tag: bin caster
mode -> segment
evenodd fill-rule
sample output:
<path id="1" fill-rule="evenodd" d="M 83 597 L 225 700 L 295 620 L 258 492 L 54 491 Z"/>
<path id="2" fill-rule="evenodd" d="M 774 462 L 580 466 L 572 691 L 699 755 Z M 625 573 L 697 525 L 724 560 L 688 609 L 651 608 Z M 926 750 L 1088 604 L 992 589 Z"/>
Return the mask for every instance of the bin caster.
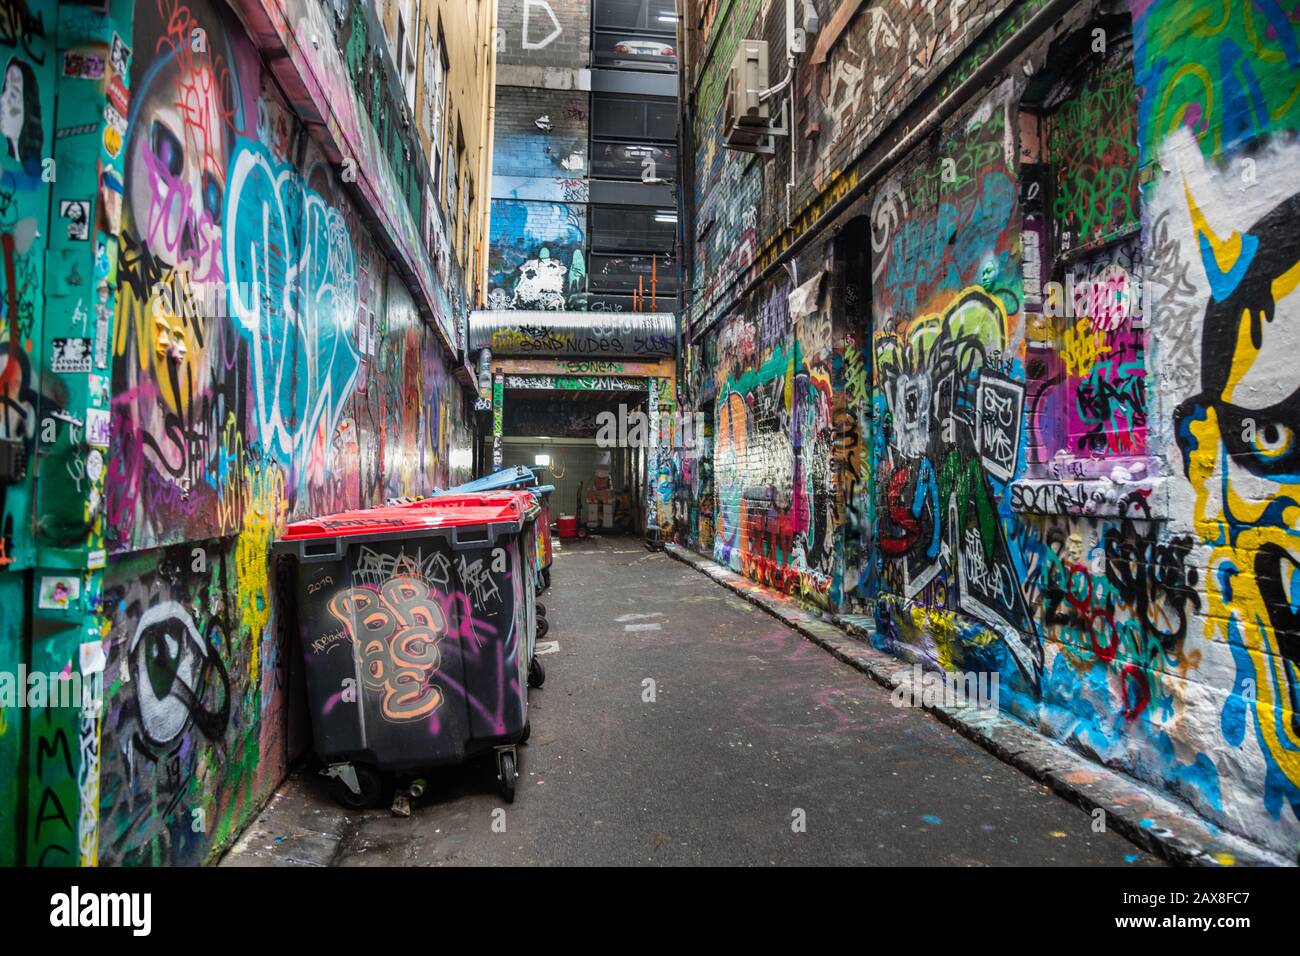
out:
<path id="1" fill-rule="evenodd" d="M 546 618 L 542 616 L 538 616 L 536 623 L 536 636 L 538 640 L 544 638 L 549 631 L 549 624 Z"/>
<path id="2" fill-rule="evenodd" d="M 551 584 L 551 577 L 549 568 L 541 571 L 542 585 L 542 589 L 545 590 L 549 589 Z"/>
<path id="3" fill-rule="evenodd" d="M 541 688 L 545 680 L 545 671 L 543 665 L 537 657 L 533 656 L 530 662 L 528 676 L 528 686 L 534 688 Z M 542 637 L 542 632 L 539 632 L 538 636 Z"/>
<path id="4" fill-rule="evenodd" d="M 331 780 L 331 793 L 335 800 L 347 809 L 358 810 L 373 808 L 381 802 L 383 793 L 383 780 L 378 770 L 366 764 L 344 764 L 330 765 L 324 772 Z"/>
<path id="5" fill-rule="evenodd" d="M 535 604 L 536 615 L 540 618 L 544 618 L 546 616 L 547 612 L 545 607 L 546 606 L 539 602 Z"/>
<path id="6" fill-rule="evenodd" d="M 507 803 L 513 803 L 515 793 L 517 773 L 516 764 L 516 752 L 513 746 L 497 748 L 498 777 L 502 794 Z"/>

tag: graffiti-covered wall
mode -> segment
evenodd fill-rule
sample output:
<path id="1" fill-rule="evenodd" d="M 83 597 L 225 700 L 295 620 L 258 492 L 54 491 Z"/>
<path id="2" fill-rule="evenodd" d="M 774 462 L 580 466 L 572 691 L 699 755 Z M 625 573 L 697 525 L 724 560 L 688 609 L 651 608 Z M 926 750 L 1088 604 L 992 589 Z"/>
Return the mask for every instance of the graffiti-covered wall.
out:
<path id="1" fill-rule="evenodd" d="M 288 706 L 297 640 L 288 631 L 269 547 L 290 520 L 380 503 L 386 496 L 419 494 L 469 478 L 471 423 L 445 332 L 462 327 L 465 289 L 414 287 L 427 306 L 423 314 L 371 230 L 384 220 L 358 206 L 355 176 L 307 132 L 232 10 L 220 0 L 152 0 L 114 10 L 114 18 L 61 8 L 57 55 L 41 48 L 41 21 L 53 37 L 53 10 L 32 12 L 26 37 L 16 38 L 0 101 L 17 104 L 0 180 L 4 344 L 0 348 L 6 430 L 43 468 L 0 483 L 5 515 L 0 663 L 98 679 L 104 692 L 99 711 L 48 707 L 32 713 L 28 738 L 16 741 L 17 710 L 0 709 L 0 858 L 39 863 L 200 864 L 224 849 L 273 791 L 304 741 Z M 92 157 L 102 144 L 101 162 L 80 179 L 77 152 Z M 400 200 L 383 208 L 408 225 L 417 220 Z M 407 229 L 388 246 L 421 252 Z M 41 178 L 45 156 L 58 160 L 58 177 Z M 18 569 L 38 567 L 28 595 Z M 11 808 L 26 800 L 25 834 Z M 385 183 L 377 153 L 366 173 Z"/>
<path id="2" fill-rule="evenodd" d="M 975 53 L 987 60 L 1042 4 L 1026 3 L 979 14 L 986 31 L 975 47 L 958 3 L 895 15 L 890 4 L 867 5 L 801 67 L 797 83 L 819 90 L 800 129 L 795 181 L 825 184 L 806 211 L 785 219 L 783 153 L 759 162 L 721 151 L 710 130 L 717 64 L 703 63 L 698 91 L 696 332 L 683 382 L 689 403 L 710 414 L 709 472 L 694 483 L 713 498 L 678 535 L 752 577 L 841 615 L 870 615 L 877 646 L 940 670 L 997 674 L 1002 708 L 1042 732 L 1171 794 L 1216 823 L 1290 856 L 1300 833 L 1300 626 L 1291 594 L 1300 563 L 1290 543 L 1296 519 L 1294 343 L 1286 319 L 1300 270 L 1297 144 L 1300 20 L 1287 4 L 1081 3 L 976 95 L 949 101 Z M 911 51 L 910 22 L 920 17 L 940 25 L 897 78 L 927 105 L 946 103 L 941 122 L 868 183 L 853 179 L 884 152 L 873 141 L 871 95 L 894 53 L 872 60 L 862 50 Z M 766 36 L 771 13 L 740 2 L 711 28 Z M 779 269 L 773 255 L 849 190 L 855 190 Z M 850 80 L 858 90 L 839 117 L 824 114 Z"/>

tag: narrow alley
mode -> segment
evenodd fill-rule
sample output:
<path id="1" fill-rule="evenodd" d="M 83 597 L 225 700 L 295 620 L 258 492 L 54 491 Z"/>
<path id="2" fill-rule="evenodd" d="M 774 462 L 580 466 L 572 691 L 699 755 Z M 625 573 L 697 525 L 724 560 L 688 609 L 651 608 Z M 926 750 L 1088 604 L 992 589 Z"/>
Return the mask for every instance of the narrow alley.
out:
<path id="1" fill-rule="evenodd" d="M 79 925 L 78 888 L 144 886 L 179 920 L 171 894 L 224 899 L 285 867 L 360 899 L 378 867 L 449 867 L 420 883 L 516 880 L 512 868 L 629 867 L 641 881 L 674 881 L 657 868 L 750 867 L 745 879 L 799 883 L 814 867 L 995 867 L 988 889 L 1015 908 L 1041 891 L 1033 866 L 1089 887 L 1092 922 L 1131 918 L 1154 886 L 1158 918 L 1236 927 L 1254 915 L 1238 892 L 1300 865 L 1300 363 L 1300 27 L 1300 0 L 0 0 L 0 869 L 21 869 L 54 927 Z M 1183 883 L 1229 894 L 1181 910 Z M 1059 934 L 1059 907 L 1034 914 Z"/>
<path id="2" fill-rule="evenodd" d="M 326 783 L 309 765 L 294 772 L 221 865 L 762 865 L 1151 865 L 1159 862 L 1114 833 L 1092 833 L 1090 816 L 921 711 L 891 705 L 890 693 L 778 621 L 685 565 L 628 537 L 591 537 L 556 554 L 553 589 L 545 596 L 554 650 L 544 656 L 548 682 L 530 695 L 532 736 L 521 752 L 519 791 L 509 808 L 499 799 L 490 758 L 428 775 L 429 788 L 408 817 L 395 817 L 386 807 L 351 815 L 331 800 Z M 795 810 L 806 812 L 806 832 L 793 830 Z M 504 810 L 504 833 L 494 829 L 494 811 Z M 654 702 L 643 701 L 646 680 L 654 681 Z"/>

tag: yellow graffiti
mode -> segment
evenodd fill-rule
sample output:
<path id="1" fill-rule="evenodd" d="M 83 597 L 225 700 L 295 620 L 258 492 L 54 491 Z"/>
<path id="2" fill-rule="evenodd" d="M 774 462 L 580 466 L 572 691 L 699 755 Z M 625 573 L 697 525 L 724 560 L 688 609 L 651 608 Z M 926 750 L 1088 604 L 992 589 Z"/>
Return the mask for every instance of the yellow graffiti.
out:
<path id="1" fill-rule="evenodd" d="M 114 354 L 126 358 L 130 345 L 134 345 L 134 367 L 140 380 L 156 384 L 160 403 L 171 412 L 188 419 L 191 396 L 206 392 L 206 358 L 203 343 L 203 304 L 191 285 L 188 266 L 183 265 L 168 270 L 143 299 L 139 297 L 131 283 L 123 283 L 117 298 L 117 312 L 114 335 Z"/>
<path id="2" fill-rule="evenodd" d="M 249 681 L 254 687 L 258 681 L 261 642 L 270 623 L 271 609 L 268 554 L 272 543 L 287 521 L 287 502 L 285 497 L 283 472 L 273 464 L 246 468 L 244 485 L 247 489 L 242 532 L 235 540 L 235 561 L 241 620 L 251 644 L 249 659 Z"/>
<path id="3" fill-rule="evenodd" d="M 1224 470 L 1232 468 L 1225 456 L 1217 410 L 1206 409 L 1206 419 L 1189 424 L 1195 444 L 1188 457 L 1188 477 L 1196 495 L 1194 522 L 1206 542 L 1214 542 L 1205 577 L 1207 597 L 1206 635 L 1211 641 L 1226 642 L 1235 634 L 1249 658 L 1254 675 L 1253 699 L 1249 699 L 1264 746 L 1288 780 L 1300 786 L 1300 733 L 1290 712 L 1288 664 L 1257 574 L 1257 556 L 1265 549 L 1290 556 L 1293 546 L 1293 529 L 1300 520 L 1300 483 L 1271 483 L 1268 494 L 1251 486 L 1248 498 Z"/>
<path id="4" fill-rule="evenodd" d="M 1081 378 L 1085 377 L 1091 372 L 1097 361 L 1101 356 L 1110 352 L 1112 348 L 1104 342 L 1105 333 L 1094 328 L 1090 318 L 1078 318 L 1073 329 L 1067 328 L 1064 333 L 1061 353 L 1068 375 Z"/>
<path id="5" fill-rule="evenodd" d="M 1224 274 L 1230 273 L 1242 253 L 1243 246 L 1243 237 L 1239 231 L 1234 231 L 1229 238 L 1225 240 L 1218 237 L 1197 205 L 1185 180 L 1184 190 L 1194 229 L 1198 238 L 1208 242 L 1212 250 L 1217 267 Z"/>

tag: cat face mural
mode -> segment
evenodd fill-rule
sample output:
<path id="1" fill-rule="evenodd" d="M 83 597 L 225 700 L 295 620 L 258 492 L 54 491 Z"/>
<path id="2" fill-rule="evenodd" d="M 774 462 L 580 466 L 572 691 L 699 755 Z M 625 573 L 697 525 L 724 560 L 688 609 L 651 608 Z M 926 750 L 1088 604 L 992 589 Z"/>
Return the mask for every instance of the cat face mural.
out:
<path id="1" fill-rule="evenodd" d="M 1300 239 L 1293 226 L 1300 218 L 1300 194 L 1284 200 L 1243 232 L 1221 239 L 1199 209 L 1189 189 L 1187 200 L 1210 292 L 1202 337 L 1201 393 L 1185 401 L 1176 412 L 1175 425 L 1187 476 L 1196 492 L 1195 524 L 1212 551 L 1206 576 L 1211 626 L 1222 628 L 1237 667 L 1236 686 L 1223 714 L 1224 736 L 1237 745 L 1252 724 L 1268 765 L 1264 799 L 1276 816 L 1284 798 L 1295 804 L 1300 796 L 1300 574 L 1300 394 L 1300 377 L 1292 349 L 1279 346 L 1284 336 L 1291 341 L 1300 327 Z"/>

